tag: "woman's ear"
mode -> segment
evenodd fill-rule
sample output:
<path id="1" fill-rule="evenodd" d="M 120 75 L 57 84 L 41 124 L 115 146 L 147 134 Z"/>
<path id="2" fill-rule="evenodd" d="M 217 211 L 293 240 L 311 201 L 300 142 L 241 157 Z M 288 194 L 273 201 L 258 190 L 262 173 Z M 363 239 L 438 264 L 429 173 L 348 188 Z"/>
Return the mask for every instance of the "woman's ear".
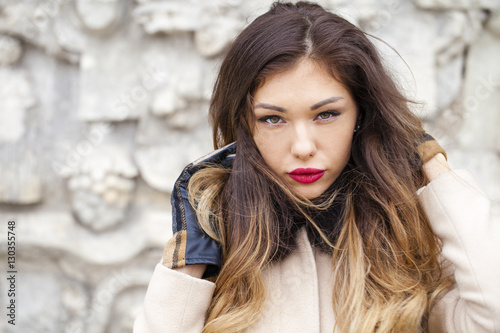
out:
<path id="1" fill-rule="evenodd" d="M 362 121 L 362 116 L 360 115 L 358 115 L 354 129 L 354 133 L 356 133 L 360 130 Z"/>

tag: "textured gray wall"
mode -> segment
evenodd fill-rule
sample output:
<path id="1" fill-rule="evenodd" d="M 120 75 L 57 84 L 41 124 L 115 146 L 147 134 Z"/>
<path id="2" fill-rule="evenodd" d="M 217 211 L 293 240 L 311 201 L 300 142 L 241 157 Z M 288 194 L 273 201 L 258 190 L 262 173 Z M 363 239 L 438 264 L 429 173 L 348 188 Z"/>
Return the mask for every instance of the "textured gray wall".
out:
<path id="1" fill-rule="evenodd" d="M 0 303 L 3 310 L 8 305 L 7 256 L 8 220 L 16 220 L 16 327 L 7 324 L 6 310 L 1 311 L 0 332 L 130 332 L 133 319 L 139 310 L 154 264 L 161 258 L 163 245 L 170 235 L 170 192 L 174 181 L 185 164 L 211 150 L 211 139 L 206 117 L 208 102 L 220 55 L 241 28 L 269 7 L 270 1 L 219 0 L 215 1 L 93 0 L 0 0 L 0 268 Z M 324 0 L 320 2 L 391 45 L 402 55 L 409 67 L 387 46 L 379 43 L 388 63 L 411 98 L 424 103 L 414 110 L 424 119 L 427 131 L 435 136 L 448 152 L 452 167 L 471 169 L 492 200 L 495 217 L 500 214 L 500 0 Z"/>

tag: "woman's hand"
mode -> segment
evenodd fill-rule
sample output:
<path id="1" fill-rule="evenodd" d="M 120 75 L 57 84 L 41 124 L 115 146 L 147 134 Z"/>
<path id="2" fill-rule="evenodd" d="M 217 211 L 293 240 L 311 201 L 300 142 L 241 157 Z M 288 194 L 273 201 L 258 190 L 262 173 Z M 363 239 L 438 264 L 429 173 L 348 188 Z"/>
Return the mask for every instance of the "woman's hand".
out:
<path id="1" fill-rule="evenodd" d="M 179 272 L 184 273 L 196 278 L 202 278 L 203 275 L 206 269 L 207 265 L 201 264 L 196 264 L 192 265 L 188 265 L 178 268 L 173 268 L 173 270 L 175 270 Z"/>
<path id="2" fill-rule="evenodd" d="M 449 170 L 450 170 L 450 166 L 449 166 L 445 157 L 443 154 L 439 153 L 427 161 L 422 167 L 422 169 L 429 182 L 436 178 L 440 174 Z"/>
<path id="3" fill-rule="evenodd" d="M 171 197 L 172 209 L 172 223 L 173 235 L 171 239 L 167 242 L 162 260 L 162 264 L 167 267 L 192 276 L 202 278 L 208 278 L 216 276 L 221 266 L 221 252 L 217 241 L 208 236 L 198 222 L 196 212 L 190 203 L 188 189 L 188 184 L 193 174 L 209 165 L 219 165 L 225 168 L 231 168 L 235 154 L 235 144 L 232 144 L 211 153 L 186 166 L 177 180 L 174 186 Z"/>
<path id="4" fill-rule="evenodd" d="M 448 166 L 446 152 L 432 136 L 425 132 L 423 133 L 423 140 L 417 147 L 417 149 L 423 164 L 421 168 L 428 181 L 429 182 L 433 180 L 440 174 L 451 169 L 449 165 Z"/>

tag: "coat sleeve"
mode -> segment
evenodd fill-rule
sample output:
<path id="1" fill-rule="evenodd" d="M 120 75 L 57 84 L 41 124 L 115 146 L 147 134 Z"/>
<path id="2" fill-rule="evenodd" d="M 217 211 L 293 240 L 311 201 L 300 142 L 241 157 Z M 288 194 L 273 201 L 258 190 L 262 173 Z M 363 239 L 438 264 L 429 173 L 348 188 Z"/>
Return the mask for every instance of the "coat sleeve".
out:
<path id="1" fill-rule="evenodd" d="M 427 213 L 434 230 L 443 243 L 442 257 L 451 263 L 456 285 L 444 295 L 439 300 L 432 308 L 429 319 L 429 332 L 435 333 L 446 332 L 500 332 L 500 229 L 498 223 L 494 223 L 490 215 L 490 202 L 486 195 L 480 190 L 475 181 L 467 170 L 447 171 L 435 179 L 419 192 L 420 199 Z"/>
<path id="2" fill-rule="evenodd" d="M 200 333 L 204 325 L 206 312 L 210 304 L 215 285 L 214 283 L 206 280 L 195 278 L 168 268 L 159 263 L 156 267 L 148 287 L 142 309 L 135 321 L 133 333 Z"/>

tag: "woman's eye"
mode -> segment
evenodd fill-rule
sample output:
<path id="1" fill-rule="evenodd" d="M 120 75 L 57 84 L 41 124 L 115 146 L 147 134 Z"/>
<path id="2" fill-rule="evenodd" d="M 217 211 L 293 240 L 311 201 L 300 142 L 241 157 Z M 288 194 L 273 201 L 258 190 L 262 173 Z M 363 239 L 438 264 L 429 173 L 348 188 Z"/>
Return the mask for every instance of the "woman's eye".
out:
<path id="1" fill-rule="evenodd" d="M 260 119 L 261 122 L 265 122 L 269 124 L 274 125 L 278 124 L 282 121 L 281 117 L 277 116 L 267 116 Z"/>
<path id="2" fill-rule="evenodd" d="M 321 112 L 321 113 L 317 115 L 317 119 L 322 120 L 326 120 L 332 118 L 332 117 L 340 115 L 340 113 L 335 111 L 324 111 L 326 112 Z"/>

